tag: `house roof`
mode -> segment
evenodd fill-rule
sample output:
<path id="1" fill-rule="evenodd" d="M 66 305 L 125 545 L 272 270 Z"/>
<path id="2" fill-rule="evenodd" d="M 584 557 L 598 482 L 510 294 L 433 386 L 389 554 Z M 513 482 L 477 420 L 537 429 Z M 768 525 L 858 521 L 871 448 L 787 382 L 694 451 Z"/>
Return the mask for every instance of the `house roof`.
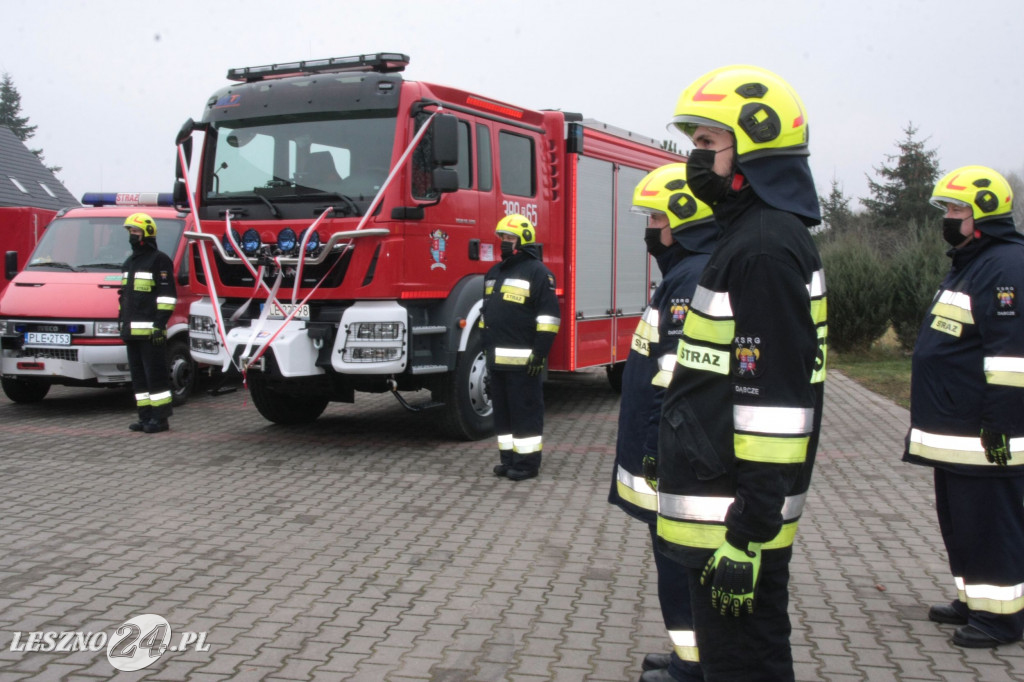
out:
<path id="1" fill-rule="evenodd" d="M 21 141 L 9 128 L 0 125 L 0 207 L 33 207 L 57 210 L 68 207 L 79 206 L 79 202 L 56 177 Z"/>

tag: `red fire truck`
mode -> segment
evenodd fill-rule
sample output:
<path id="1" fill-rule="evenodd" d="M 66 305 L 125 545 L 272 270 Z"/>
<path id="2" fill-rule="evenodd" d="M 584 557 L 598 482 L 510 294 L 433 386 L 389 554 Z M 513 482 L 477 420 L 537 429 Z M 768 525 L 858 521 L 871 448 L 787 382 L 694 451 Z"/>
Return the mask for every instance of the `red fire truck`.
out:
<path id="1" fill-rule="evenodd" d="M 193 233 L 191 287 L 203 297 L 191 306 L 190 333 L 194 359 L 244 369 L 255 407 L 270 421 L 286 424 L 314 421 L 331 401 L 353 402 L 355 393 L 392 391 L 407 405 L 398 391 L 429 390 L 443 428 L 457 438 L 483 438 L 493 423 L 477 322 L 483 293 L 483 275 L 500 257 L 493 228 L 504 214 L 521 213 L 535 223 L 545 263 L 556 275 L 562 325 L 549 359 L 550 370 L 568 371 L 605 366 L 614 385 L 653 282 L 642 236 L 644 218 L 630 211 L 633 188 L 652 167 L 681 160 L 653 140 L 557 110 L 531 110 L 451 87 L 402 79 L 409 57 L 394 53 L 377 54 L 233 69 L 227 75 L 233 83 L 210 97 L 201 122 L 187 121 L 181 131 L 176 204 L 193 206 L 198 229 Z M 202 139 L 195 191 L 187 181 L 192 139 Z"/>
<path id="2" fill-rule="evenodd" d="M 188 346 L 188 309 L 195 297 L 188 292 L 187 240 L 182 237 L 191 216 L 172 208 L 172 194 L 140 193 L 103 194 L 86 193 L 82 201 L 85 206 L 62 210 L 46 229 L 21 272 L 8 259 L 6 277 L 11 281 L 0 297 L 0 384 L 7 397 L 16 402 L 35 402 L 43 399 L 52 385 L 85 386 L 123 386 L 131 383 L 127 354 L 118 332 L 118 292 L 122 277 L 122 266 L 130 252 L 124 222 L 126 217 L 140 209 L 151 215 L 157 223 L 157 244 L 174 260 L 178 285 L 178 305 L 168 324 L 168 352 L 174 404 L 184 404 L 195 386 L 197 371 Z"/>

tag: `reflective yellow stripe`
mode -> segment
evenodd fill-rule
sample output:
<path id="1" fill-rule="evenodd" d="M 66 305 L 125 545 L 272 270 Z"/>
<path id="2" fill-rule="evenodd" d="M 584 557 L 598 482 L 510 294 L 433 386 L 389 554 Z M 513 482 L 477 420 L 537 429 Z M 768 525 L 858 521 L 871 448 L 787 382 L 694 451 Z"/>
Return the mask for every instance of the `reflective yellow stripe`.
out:
<path id="1" fill-rule="evenodd" d="M 659 515 L 657 522 L 657 532 L 659 536 L 667 541 L 680 546 L 704 549 L 716 549 L 724 544 L 726 529 L 724 525 L 696 523 L 669 519 Z M 798 520 L 789 523 L 785 523 L 779 533 L 768 542 L 762 545 L 762 549 L 767 550 L 784 548 L 792 545 L 798 526 Z"/>
<path id="2" fill-rule="evenodd" d="M 734 444 L 735 454 L 738 459 L 773 464 L 786 464 L 801 463 L 805 461 L 809 441 L 809 437 L 789 438 L 784 438 L 735 433 L 734 438 Z"/>
<path id="3" fill-rule="evenodd" d="M 810 383 L 812 384 L 825 382 L 827 371 L 827 357 L 828 353 L 827 336 L 827 325 L 820 325 L 816 328 L 818 343 L 818 357 L 815 362 L 815 368 L 812 372 Z M 820 366 L 818 366 L 818 359 L 820 359 Z"/>
<path id="4" fill-rule="evenodd" d="M 697 311 L 691 310 L 691 314 L 687 315 L 684 324 L 684 334 L 689 338 L 699 341 L 723 345 L 731 344 L 735 337 L 735 323 L 733 319 L 713 320 L 703 316 Z"/>
<path id="5" fill-rule="evenodd" d="M 812 321 L 816 324 L 821 324 L 827 321 L 827 298 L 823 298 L 819 299 L 811 299 L 810 306 Z"/>
<path id="6" fill-rule="evenodd" d="M 645 341 L 653 343 L 657 343 L 660 337 L 657 326 L 654 326 L 642 319 L 638 323 L 633 335 Z"/>
<path id="7" fill-rule="evenodd" d="M 1010 357 L 984 357 L 984 369 L 987 383 L 992 384 L 1019 387 L 1024 387 L 1024 358 Z"/>
<path id="8" fill-rule="evenodd" d="M 667 354 L 658 359 L 659 366 L 659 370 L 653 379 L 652 384 L 666 389 L 670 384 L 673 374 L 676 361 L 676 356 L 673 354 Z"/>
<path id="9" fill-rule="evenodd" d="M 657 493 L 651 488 L 643 477 L 634 475 L 618 465 L 616 474 L 617 480 L 617 492 L 622 499 L 638 507 L 651 511 L 657 511 Z"/>
<path id="10" fill-rule="evenodd" d="M 979 436 L 963 437 L 929 433 L 913 428 L 910 434 L 909 453 L 930 461 L 948 463 L 993 467 L 998 465 L 987 461 Z M 1024 452 L 1024 437 L 1010 438 L 1009 445 L 1011 454 Z M 1024 457 L 1018 456 L 1010 459 L 1007 466 L 1024 466 Z"/>
<path id="11" fill-rule="evenodd" d="M 139 393 L 135 394 L 136 402 L 138 407 L 148 406 L 151 404 L 150 399 L 150 394 L 147 392 L 143 393 Z"/>
<path id="12" fill-rule="evenodd" d="M 513 438 L 512 434 L 502 434 L 497 436 L 497 442 L 499 450 L 511 450 L 513 446 Z"/>
<path id="13" fill-rule="evenodd" d="M 541 332 L 548 332 L 557 333 L 560 327 L 560 318 L 546 315 L 538 315 L 536 318 L 536 331 Z"/>
<path id="14" fill-rule="evenodd" d="M 694 630 L 669 630 L 668 633 L 673 645 L 673 650 L 680 659 L 694 663 L 699 662 L 699 654 Z"/>
<path id="15" fill-rule="evenodd" d="M 967 294 L 945 290 L 941 292 L 938 300 L 932 308 L 931 313 L 937 315 L 956 321 L 969 324 L 974 324 L 970 298 Z"/>
<path id="16" fill-rule="evenodd" d="M 495 363 L 505 365 L 525 365 L 532 352 L 531 349 L 495 348 Z"/>
<path id="17" fill-rule="evenodd" d="M 1024 609 L 1024 584 L 1009 586 L 1000 586 L 981 584 L 966 584 L 963 578 L 956 576 L 955 580 L 960 600 L 966 603 L 969 609 L 1004 615 L 1014 614 Z"/>
<path id="18" fill-rule="evenodd" d="M 157 393 L 149 395 L 152 406 L 158 406 L 170 403 L 172 400 L 172 395 L 170 391 L 163 392 Z"/>

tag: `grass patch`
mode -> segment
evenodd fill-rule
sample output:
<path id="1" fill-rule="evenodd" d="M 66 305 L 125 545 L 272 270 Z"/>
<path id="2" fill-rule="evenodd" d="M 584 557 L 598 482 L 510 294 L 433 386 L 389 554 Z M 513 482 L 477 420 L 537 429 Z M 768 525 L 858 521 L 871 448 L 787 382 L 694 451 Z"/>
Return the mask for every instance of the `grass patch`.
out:
<path id="1" fill-rule="evenodd" d="M 908 410 L 910 406 L 910 390 L 911 360 L 910 355 L 901 350 L 891 329 L 884 337 L 873 344 L 869 351 L 858 353 L 840 353 L 829 350 L 829 368 L 838 370 L 862 386 L 892 400 Z"/>

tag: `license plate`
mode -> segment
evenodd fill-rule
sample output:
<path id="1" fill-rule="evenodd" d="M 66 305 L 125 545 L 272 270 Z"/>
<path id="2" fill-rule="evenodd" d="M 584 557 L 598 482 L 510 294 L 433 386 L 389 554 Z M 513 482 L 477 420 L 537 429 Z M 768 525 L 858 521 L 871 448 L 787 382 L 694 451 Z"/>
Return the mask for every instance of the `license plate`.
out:
<path id="1" fill-rule="evenodd" d="M 309 320 L 310 312 L 308 304 L 281 304 L 280 306 L 272 302 L 269 304 L 271 308 L 267 319 L 282 319 L 291 313 L 297 306 L 298 310 L 293 319 Z"/>
<path id="2" fill-rule="evenodd" d="M 35 345 L 71 345 L 71 335 L 67 333 L 31 332 L 25 332 L 25 343 Z"/>

